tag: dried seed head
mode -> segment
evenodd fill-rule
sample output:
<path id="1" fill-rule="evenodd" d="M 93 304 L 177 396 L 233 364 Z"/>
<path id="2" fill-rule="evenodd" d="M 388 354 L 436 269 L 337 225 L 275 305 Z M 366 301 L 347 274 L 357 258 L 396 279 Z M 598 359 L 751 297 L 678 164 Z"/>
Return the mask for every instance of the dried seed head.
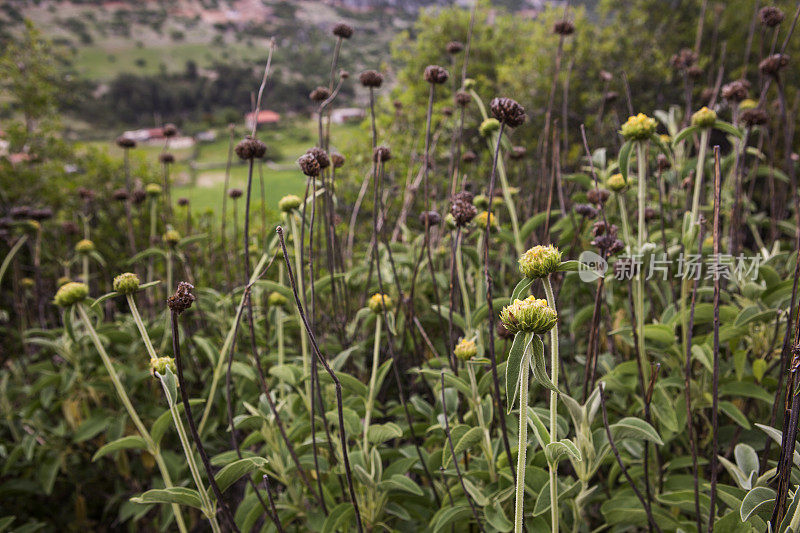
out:
<path id="1" fill-rule="evenodd" d="M 320 171 L 320 165 L 317 159 L 312 153 L 307 153 L 296 160 L 300 168 L 305 175 L 311 177 L 315 177 L 319 175 Z"/>
<path id="2" fill-rule="evenodd" d="M 15 206 L 10 209 L 9 213 L 12 218 L 17 220 L 24 219 L 28 218 L 32 209 L 28 206 Z"/>
<path id="3" fill-rule="evenodd" d="M 546 300 L 542 299 L 537 299 L 533 296 L 529 296 L 523 300 L 516 299 L 509 305 L 503 308 L 500 314 L 500 318 L 505 327 L 510 331 L 514 333 L 522 332 L 529 333 L 543 334 L 549 331 L 556 325 L 558 318 L 556 311 L 549 307 Z"/>
<path id="4" fill-rule="evenodd" d="M 454 354 L 459 360 L 464 361 L 471 359 L 477 355 L 477 346 L 474 340 L 470 340 L 462 338 L 457 344 L 454 349 Z"/>
<path id="5" fill-rule="evenodd" d="M 606 103 L 611 103 L 615 101 L 619 98 L 619 94 L 617 92 L 613 91 L 607 91 L 603 96 L 604 99 Z"/>
<path id="6" fill-rule="evenodd" d="M 559 35 L 566 36 L 573 34 L 575 30 L 575 26 L 573 22 L 565 19 L 558 21 L 554 24 L 553 31 L 554 33 Z"/>
<path id="7" fill-rule="evenodd" d="M 462 161 L 466 163 L 471 163 L 475 162 L 478 158 L 477 154 L 473 151 L 471 150 L 467 150 L 462 156 Z"/>
<path id="8" fill-rule="evenodd" d="M 527 151 L 525 147 L 521 146 L 514 146 L 509 154 L 510 159 L 515 160 L 519 160 L 525 157 Z"/>
<path id="9" fill-rule="evenodd" d="M 243 160 L 258 159 L 262 158 L 266 152 L 266 146 L 263 142 L 248 135 L 236 145 L 235 150 L 238 157 Z"/>
<path id="10" fill-rule="evenodd" d="M 461 107 L 466 107 L 471 103 L 472 99 L 471 95 L 465 91 L 460 90 L 455 93 L 454 98 L 455 104 Z"/>
<path id="11" fill-rule="evenodd" d="M 243 195 L 243 193 L 242 189 L 236 188 L 232 188 L 228 190 L 228 195 L 230 198 L 235 200 L 239 198 Z"/>
<path id="12" fill-rule="evenodd" d="M 69 307 L 84 300 L 88 295 L 89 292 L 87 284 L 76 282 L 69 282 L 60 286 L 54 297 L 54 303 L 60 307 Z"/>
<path id="13" fill-rule="evenodd" d="M 147 193 L 144 189 L 138 188 L 133 190 L 131 194 L 132 200 L 134 204 L 141 204 L 147 198 Z"/>
<path id="14" fill-rule="evenodd" d="M 613 75 L 609 72 L 605 70 L 601 70 L 600 73 L 600 79 L 605 82 L 609 82 L 613 79 Z"/>
<path id="15" fill-rule="evenodd" d="M 781 69 L 783 69 L 788 63 L 789 59 L 788 55 L 777 53 L 766 58 L 759 63 L 759 69 L 762 74 L 777 77 Z"/>
<path id="16" fill-rule="evenodd" d="M 178 197 L 177 202 L 178 206 L 185 207 L 189 205 L 190 204 L 190 200 L 188 198 L 184 197 Z"/>
<path id="17" fill-rule="evenodd" d="M 330 156 L 331 161 L 334 168 L 340 168 L 344 165 L 346 161 L 345 157 L 341 154 L 337 152 L 333 152 Z"/>
<path id="18" fill-rule="evenodd" d="M 454 221 L 457 227 L 465 227 L 477 214 L 477 208 L 472 204 L 473 194 L 467 191 L 462 191 L 454 195 L 451 200 L 451 207 L 450 212 L 454 218 Z"/>
<path id="19" fill-rule="evenodd" d="M 319 103 L 323 102 L 329 98 L 331 94 L 330 90 L 325 87 L 319 86 L 310 93 L 309 97 L 311 101 Z"/>
<path id="20" fill-rule="evenodd" d="M 697 60 L 697 54 L 692 50 L 688 48 L 684 48 L 670 58 L 670 63 L 673 68 L 677 70 L 684 71 L 693 66 Z"/>
<path id="21" fill-rule="evenodd" d="M 44 208 L 31 210 L 29 217 L 36 221 L 42 222 L 49 219 L 53 217 L 53 213 L 52 209 L 46 207 Z"/>
<path id="22" fill-rule="evenodd" d="M 696 80 L 702 77 L 703 73 L 702 68 L 698 65 L 692 65 L 686 69 L 686 75 L 690 78 Z"/>
<path id="23" fill-rule="evenodd" d="M 512 338 L 516 335 L 505 326 L 502 321 L 498 321 L 496 325 L 496 332 L 499 338 L 505 339 L 507 340 Z"/>
<path id="24" fill-rule="evenodd" d="M 161 153 L 159 156 L 159 161 L 163 164 L 171 164 L 175 162 L 175 158 L 173 154 L 164 152 L 166 153 Z"/>
<path id="25" fill-rule="evenodd" d="M 136 141 L 130 138 L 123 136 L 121 136 L 116 139 L 116 143 L 118 147 L 125 149 L 130 149 L 136 147 Z"/>
<path id="26" fill-rule="evenodd" d="M 90 202 L 94 200 L 96 193 L 93 189 L 89 189 L 84 187 L 78 187 L 78 194 L 81 199 L 86 202 Z"/>
<path id="27" fill-rule="evenodd" d="M 784 19 L 784 14 L 782 10 L 774 6 L 766 6 L 760 9 L 759 14 L 762 24 L 768 27 L 774 27 L 779 25 Z"/>
<path id="28" fill-rule="evenodd" d="M 744 79 L 736 80 L 724 85 L 721 90 L 721 95 L 726 101 L 738 103 L 741 102 L 747 98 L 750 85 L 748 81 Z"/>
<path id="29" fill-rule="evenodd" d="M 464 49 L 464 44 L 458 41 L 450 41 L 446 46 L 446 50 L 448 54 L 452 55 L 456 54 L 460 52 Z"/>
<path id="30" fill-rule="evenodd" d="M 179 315 L 190 308 L 196 299 L 192 292 L 194 288 L 194 286 L 186 282 L 179 282 L 178 286 L 174 294 L 167 299 L 167 303 L 170 310 Z"/>
<path id="31" fill-rule="evenodd" d="M 446 117 L 449 117 L 453 115 L 453 108 L 449 107 L 443 107 L 441 110 L 442 114 Z"/>
<path id="32" fill-rule="evenodd" d="M 578 204 L 574 206 L 574 211 L 579 215 L 585 218 L 589 219 L 593 219 L 597 217 L 598 213 L 596 208 L 589 204 Z"/>
<path id="33" fill-rule="evenodd" d="M 127 272 L 115 277 L 113 281 L 113 290 L 124 295 L 135 293 L 140 288 L 140 279 L 135 273 Z"/>
<path id="34" fill-rule="evenodd" d="M 350 76 L 350 72 L 346 70 L 342 69 L 339 72 L 339 77 L 344 80 L 344 79 L 348 79 Z"/>
<path id="35" fill-rule="evenodd" d="M 419 218 L 420 223 L 424 226 L 427 224 L 428 227 L 438 226 L 441 222 L 441 217 L 437 211 L 430 210 L 420 213 Z"/>
<path id="36" fill-rule="evenodd" d="M 76 235 L 80 232 L 80 228 L 75 222 L 71 221 L 66 221 L 61 224 L 61 228 L 62 232 L 68 235 Z"/>
<path id="37" fill-rule="evenodd" d="M 768 120 L 768 116 L 766 112 L 759 108 L 755 108 L 751 109 L 747 109 L 741 113 L 740 119 L 746 126 L 751 128 L 755 126 L 766 124 Z"/>
<path id="38" fill-rule="evenodd" d="M 115 189 L 112 193 L 112 197 L 114 200 L 121 201 L 126 201 L 129 197 L 128 191 L 123 188 L 118 188 L 120 189 Z"/>
<path id="39" fill-rule="evenodd" d="M 524 107 L 514 100 L 509 98 L 502 97 L 491 100 L 490 106 L 492 114 L 497 120 L 512 128 L 515 128 L 523 124 L 527 118 Z"/>
<path id="40" fill-rule="evenodd" d="M 391 160 L 391 151 L 389 147 L 383 145 L 377 147 L 374 152 L 373 157 L 374 162 L 385 162 Z"/>
<path id="41" fill-rule="evenodd" d="M 665 154 L 659 153 L 657 156 L 657 166 L 660 171 L 668 170 L 671 166 L 671 163 L 669 159 Z"/>
<path id="42" fill-rule="evenodd" d="M 526 277 L 533 279 L 544 278 L 556 271 L 561 262 L 562 253 L 559 249 L 552 245 L 538 245 L 531 248 L 521 255 L 518 260 L 520 272 Z"/>
<path id="43" fill-rule="evenodd" d="M 352 36 L 354 32 L 354 28 L 346 23 L 340 22 L 335 25 L 332 30 L 333 35 L 340 38 L 344 39 L 348 39 Z"/>
<path id="44" fill-rule="evenodd" d="M 331 163 L 329 157 L 327 153 L 324 149 L 317 147 L 313 147 L 308 149 L 306 153 L 314 156 L 317 161 L 321 170 L 329 167 Z"/>
<path id="45" fill-rule="evenodd" d="M 359 79 L 361 83 L 364 87 L 373 88 L 380 88 L 383 82 L 383 75 L 378 72 L 374 70 L 366 70 L 360 74 Z"/>
<path id="46" fill-rule="evenodd" d="M 449 78 L 449 74 L 447 70 L 441 66 L 435 65 L 430 65 L 425 68 L 423 77 L 425 81 L 431 84 L 442 84 L 446 82 Z"/>
<path id="47" fill-rule="evenodd" d="M 176 136 L 178 132 L 178 130 L 175 124 L 169 123 L 165 125 L 164 125 L 162 130 L 163 136 L 168 138 Z"/>

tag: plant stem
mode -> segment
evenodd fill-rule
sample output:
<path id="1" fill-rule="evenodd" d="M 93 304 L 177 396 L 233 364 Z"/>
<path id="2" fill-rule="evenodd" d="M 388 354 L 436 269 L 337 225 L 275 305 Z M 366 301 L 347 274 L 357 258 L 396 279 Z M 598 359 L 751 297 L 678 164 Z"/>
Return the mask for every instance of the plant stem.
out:
<path id="1" fill-rule="evenodd" d="M 699 212 L 699 206 L 704 168 L 704 162 L 706 154 L 709 134 L 710 130 L 707 128 L 702 130 L 700 137 L 700 143 L 695 172 L 695 180 L 689 228 L 694 228 Z"/>
<path id="2" fill-rule="evenodd" d="M 295 260 L 295 267 L 298 273 L 296 278 L 298 286 L 298 291 L 300 295 L 304 295 L 305 291 L 302 273 L 302 266 L 301 249 L 302 243 L 299 243 L 300 235 L 297 230 L 296 222 L 293 215 L 289 214 L 288 216 L 293 238 L 293 245 Z M 301 350 L 303 369 L 303 375 L 306 376 L 310 375 L 310 359 L 306 335 L 300 335 L 301 345 Z M 305 384 L 305 392 L 307 401 L 311 396 L 311 390 L 310 381 L 307 380 Z M 298 320 L 300 320 L 299 311 L 298 312 Z"/>
<path id="3" fill-rule="evenodd" d="M 382 323 L 382 318 L 377 314 L 374 338 L 372 365 L 367 400 L 366 405 L 366 409 L 363 427 L 363 451 L 365 458 L 369 458 L 368 449 L 368 432 L 370 424 L 371 414 L 373 409 L 375 394 L 376 394 L 375 387 L 377 378 L 377 374 L 379 366 L 380 348 L 380 342 Z"/>
<path id="4" fill-rule="evenodd" d="M 551 505 L 551 520 L 553 533 L 558 533 L 559 529 L 559 517 L 557 495 L 557 464 L 549 464 L 550 493 Z M 559 358 L 558 329 L 557 323 L 550 331 L 551 343 L 550 341 L 551 355 L 551 381 L 557 388 L 558 384 Z M 551 390 L 550 393 L 549 412 L 550 418 L 550 443 L 558 442 L 557 427 L 557 411 L 558 393 Z M 543 280 L 548 306 L 557 311 L 556 303 L 550 279 L 550 275 Z"/>
<path id="5" fill-rule="evenodd" d="M 515 506 L 515 533 L 521 533 L 523 530 L 523 516 L 526 461 L 527 443 L 527 424 L 528 392 L 529 370 L 530 350 L 527 346 L 520 366 L 519 400 L 518 453 L 516 471 Z"/>
<path id="6" fill-rule="evenodd" d="M 459 231 L 456 241 L 456 261 L 458 281 L 464 307 L 465 335 L 469 335 L 472 329 L 471 312 L 471 308 L 469 300 L 469 293 L 467 289 L 463 264 L 462 249 L 462 237 Z"/>
<path id="7" fill-rule="evenodd" d="M 636 310 L 635 308 L 639 359 L 642 363 L 643 370 L 649 367 L 643 364 L 646 360 L 646 344 L 644 332 L 645 317 L 644 306 L 644 298 L 645 280 L 644 275 L 643 252 L 646 230 L 645 214 L 646 204 L 646 171 L 647 167 L 645 142 L 639 141 L 637 145 L 638 180 L 638 210 L 637 253 L 640 257 L 641 261 L 636 272 Z M 643 378 L 648 377 L 643 374 Z"/>
<path id="8" fill-rule="evenodd" d="M 483 431 L 484 437 L 484 441 L 483 446 L 486 457 L 490 480 L 495 483 L 497 477 L 495 466 L 494 456 L 492 452 L 491 434 L 490 429 L 486 423 L 483 411 L 481 407 L 481 398 L 478 389 L 478 384 L 475 373 L 474 365 L 467 362 L 465 366 L 467 367 L 473 399 L 474 408 L 477 414 L 479 426 Z"/>

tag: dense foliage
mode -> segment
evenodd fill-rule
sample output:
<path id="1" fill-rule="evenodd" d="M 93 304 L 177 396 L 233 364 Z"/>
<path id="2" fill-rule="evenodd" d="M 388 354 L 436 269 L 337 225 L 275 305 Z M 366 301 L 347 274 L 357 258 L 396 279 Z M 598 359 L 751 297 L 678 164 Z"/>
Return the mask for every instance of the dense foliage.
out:
<path id="1" fill-rule="evenodd" d="M 798 316 L 800 213 L 794 136 L 795 70 L 789 58 L 797 13 L 741 1 L 722 9 L 706 3 L 641 0 L 622 10 L 616 2 L 601 2 L 595 10 L 553 8 L 528 21 L 486 5 L 424 12 L 411 34 L 398 37 L 393 50 L 396 84 L 393 89 L 377 70 L 346 76 L 323 60 L 310 86 L 329 87 L 310 99 L 320 118 L 316 146 L 299 155 L 296 179 L 306 181 L 306 195 L 281 198 L 278 213 L 266 212 L 260 171 L 271 133 L 237 129 L 228 160 L 248 168 L 247 188 L 225 190 L 221 212 L 197 212 L 173 192 L 170 125 L 158 161 L 148 161 L 130 138 L 118 138 L 121 161 L 95 150 L 79 149 L 61 139 L 59 53 L 33 27 L 0 57 L 9 120 L 2 125 L 7 154 L 0 157 L 0 331 L 3 337 L 0 377 L 0 530 L 427 531 L 800 531 L 796 441 L 799 415 L 800 323 Z M 369 103 L 362 131 L 348 138 L 332 136 L 325 120 L 346 86 Z M 332 46 L 349 47 L 349 26 L 333 27 Z M 272 106 L 279 91 L 268 92 L 255 106 Z M 257 94 L 260 77 L 249 71 L 250 90 Z"/>

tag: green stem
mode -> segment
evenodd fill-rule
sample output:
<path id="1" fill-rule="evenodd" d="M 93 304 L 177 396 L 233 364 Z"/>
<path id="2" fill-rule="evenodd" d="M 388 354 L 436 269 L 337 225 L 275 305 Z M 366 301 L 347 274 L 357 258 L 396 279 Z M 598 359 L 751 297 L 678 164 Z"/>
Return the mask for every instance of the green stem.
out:
<path id="1" fill-rule="evenodd" d="M 559 514 L 557 493 L 557 464 L 550 463 L 549 469 L 552 533 L 558 533 L 559 529 Z M 550 331 L 551 340 L 550 344 L 551 352 L 551 382 L 558 387 L 559 361 L 558 328 L 557 323 Z M 557 408 L 558 394 L 554 391 L 550 391 L 549 413 L 550 417 L 550 443 L 558 442 L 557 425 Z M 549 275 L 543 280 L 548 304 L 554 311 L 557 311 L 556 303 Z"/>
<path id="2" fill-rule="evenodd" d="M 136 324 L 151 360 L 158 357 L 140 314 L 134 298 L 133 294 L 126 294 L 126 298 L 134 320 Z"/>
<path id="3" fill-rule="evenodd" d="M 375 389 L 379 365 L 380 347 L 380 342 L 382 326 L 382 317 L 377 314 L 376 321 L 371 372 L 370 377 L 363 431 L 363 452 L 366 458 L 369 454 L 367 453 L 368 447 L 368 432 L 370 424 L 372 411 L 374 405 Z"/>
<path id="4" fill-rule="evenodd" d="M 699 206 L 704 168 L 704 162 L 706 154 L 710 129 L 706 128 L 702 130 L 700 137 L 700 144 L 697 161 L 695 175 L 695 182 L 694 187 L 690 221 L 689 230 L 693 232 L 699 213 Z"/>
<path id="5" fill-rule="evenodd" d="M 136 428 L 146 445 L 149 453 L 154 457 L 163 479 L 166 488 L 174 487 L 158 447 L 145 427 L 132 404 L 94 327 L 82 304 L 76 304 L 77 311 L 86 328 L 89 335 L 98 352 L 120 400 L 128 413 Z M 172 503 L 172 507 L 178 525 L 181 532 L 185 533 L 187 529 L 178 505 Z"/>
<path id="6" fill-rule="evenodd" d="M 475 374 L 474 365 L 468 361 L 466 365 L 469 376 L 474 408 L 476 410 L 479 426 L 483 430 L 484 438 L 483 446 L 486 457 L 490 479 L 492 483 L 498 479 L 495 471 L 495 463 L 492 451 L 491 436 L 490 429 L 486 423 L 483 413 L 480 395 L 478 389 L 477 380 Z"/>
<path id="7" fill-rule="evenodd" d="M 463 234 L 457 238 L 456 264 L 458 280 L 464 308 L 465 330 L 465 335 L 469 335 L 472 329 L 471 322 L 471 310 L 465 277 L 465 273 L 463 265 L 462 248 L 462 244 Z"/>
<path id="8" fill-rule="evenodd" d="M 530 349 L 526 347 L 521 364 L 520 372 L 519 409 L 518 451 L 516 477 L 515 500 L 515 533 L 521 533 L 523 530 L 523 512 L 524 500 L 527 441 L 527 414 Z"/>
<path id="9" fill-rule="evenodd" d="M 630 252 L 631 241 L 631 237 L 627 211 L 626 206 L 624 195 L 624 191 L 620 191 L 617 195 L 620 214 L 620 218 L 622 226 L 624 240 L 627 248 Z"/>
<path id="10" fill-rule="evenodd" d="M 636 276 L 636 323 L 638 339 L 639 357 L 642 362 L 646 361 L 646 351 L 644 329 L 645 320 L 644 303 L 644 291 L 645 285 L 643 255 L 643 251 L 645 235 L 647 230 L 645 220 L 646 198 L 646 164 L 645 149 L 646 147 L 644 142 L 637 142 L 638 173 L 638 221 L 637 244 L 637 253 L 642 256 L 642 261 L 638 268 Z M 647 373 L 646 368 L 643 372 Z M 648 368 L 647 365 L 642 365 Z"/>
<path id="11" fill-rule="evenodd" d="M 296 278 L 298 287 L 298 292 L 301 296 L 305 294 L 304 281 L 301 256 L 301 249 L 302 243 L 298 242 L 300 238 L 300 234 L 297 230 L 296 222 L 293 214 L 288 215 L 292 233 L 295 259 Z M 301 349 L 303 368 L 303 376 L 310 376 L 310 360 L 306 334 L 301 333 L 300 337 L 301 343 Z M 311 397 L 310 380 L 306 380 L 305 389 L 306 401 L 309 402 Z M 298 324 L 302 325 L 302 317 L 297 309 Z M 310 402 L 308 406 L 310 410 Z"/>

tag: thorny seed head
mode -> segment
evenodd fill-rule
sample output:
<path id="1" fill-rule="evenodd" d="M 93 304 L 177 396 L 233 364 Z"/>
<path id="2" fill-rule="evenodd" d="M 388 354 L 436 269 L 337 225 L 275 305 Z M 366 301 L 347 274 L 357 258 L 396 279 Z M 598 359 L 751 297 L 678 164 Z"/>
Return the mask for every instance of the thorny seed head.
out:
<path id="1" fill-rule="evenodd" d="M 670 58 L 670 63 L 673 68 L 677 70 L 684 71 L 693 66 L 697 60 L 697 56 L 694 51 L 688 48 L 684 48 Z"/>
<path id="2" fill-rule="evenodd" d="M 587 198 L 590 203 L 598 205 L 603 204 L 607 201 L 610 196 L 610 191 L 606 189 L 598 188 L 592 188 L 587 191 Z"/>
<path id="3" fill-rule="evenodd" d="M 694 80 L 700 79 L 703 73 L 702 68 L 698 65 L 692 65 L 686 69 L 686 75 L 690 78 Z"/>
<path id="4" fill-rule="evenodd" d="M 30 206 L 26 206 L 17 206 L 13 207 L 8 211 L 12 219 L 18 220 L 25 219 L 29 217 L 31 210 Z"/>
<path id="5" fill-rule="evenodd" d="M 600 79 L 605 82 L 609 82 L 613 79 L 613 75 L 608 71 L 604 70 L 600 70 Z"/>
<path id="6" fill-rule="evenodd" d="M 750 84 L 747 80 L 743 79 L 736 80 L 724 85 L 721 90 L 721 94 L 722 98 L 729 102 L 739 103 L 746 99 L 748 95 L 748 91 Z"/>
<path id="7" fill-rule="evenodd" d="M 179 282 L 175 293 L 167 299 L 167 303 L 170 310 L 179 315 L 190 308 L 196 299 L 192 292 L 194 288 L 194 286 L 186 282 Z"/>
<path id="8" fill-rule="evenodd" d="M 319 165 L 321 170 L 329 167 L 331 163 L 329 157 L 327 153 L 324 149 L 317 147 L 313 147 L 308 149 L 306 153 L 313 155 Z"/>
<path id="9" fill-rule="evenodd" d="M 177 204 L 182 207 L 186 207 L 190 204 L 190 200 L 188 198 L 184 197 L 179 197 L 177 200 Z"/>
<path id="10" fill-rule="evenodd" d="M 525 157 L 527 151 L 525 147 L 521 146 L 513 146 L 509 154 L 510 159 L 515 160 L 520 160 Z"/>
<path id="11" fill-rule="evenodd" d="M 320 171 L 320 165 L 317 159 L 312 153 L 307 153 L 298 158 L 297 162 L 300 168 L 305 175 L 311 177 L 315 177 L 319 175 Z"/>
<path id="12" fill-rule="evenodd" d="M 163 164 L 171 164 L 175 162 L 175 156 L 170 153 L 166 152 L 159 155 L 159 161 Z"/>
<path id="13" fill-rule="evenodd" d="M 136 140 L 123 136 L 121 136 L 116 139 L 116 143 L 118 147 L 125 149 L 130 149 L 136 147 Z"/>
<path id="14" fill-rule="evenodd" d="M 538 299 L 534 296 L 530 296 L 522 300 L 516 299 L 509 305 L 504 307 L 500 314 L 500 318 L 505 327 L 510 331 L 514 333 L 530 333 L 543 334 L 549 331 L 556 325 L 558 318 L 556 311 L 549 307 L 547 301 L 543 299 Z"/>
<path id="15" fill-rule="evenodd" d="M 576 204 L 574 207 L 574 211 L 579 215 L 585 218 L 589 219 L 593 219 L 597 217 L 598 213 L 597 209 L 589 204 Z"/>
<path id="16" fill-rule="evenodd" d="M 435 65 L 430 65 L 425 68 L 423 77 L 425 81 L 431 84 L 442 84 L 446 82 L 449 78 L 449 74 L 447 70 L 441 66 Z"/>
<path id="17" fill-rule="evenodd" d="M 447 54 L 454 55 L 460 52 L 464 49 L 464 44 L 459 41 L 451 41 L 447 43 L 446 48 Z"/>
<path id="18" fill-rule="evenodd" d="M 88 295 L 88 287 L 85 283 L 73 282 L 69 282 L 60 286 L 54 297 L 54 303 L 60 307 L 69 307 L 84 300 Z"/>
<path id="19" fill-rule="evenodd" d="M 263 142 L 248 135 L 236 145 L 235 152 L 239 158 L 243 160 L 258 159 L 262 158 L 266 152 L 266 146 Z"/>
<path id="20" fill-rule="evenodd" d="M 544 278 L 557 271 L 561 261 L 562 254 L 560 250 L 552 245 L 537 245 L 524 252 L 518 259 L 520 273 L 528 278 L 533 279 Z"/>
<path id="21" fill-rule="evenodd" d="M 228 190 L 228 195 L 231 199 L 235 200 L 240 198 L 243 194 L 243 193 L 242 189 L 236 188 L 232 188 Z"/>
<path id="22" fill-rule="evenodd" d="M 759 14 L 762 24 L 771 28 L 779 25 L 784 19 L 784 14 L 782 10 L 774 6 L 764 6 L 759 12 Z"/>
<path id="23" fill-rule="evenodd" d="M 66 221 L 61 224 L 61 229 L 65 234 L 70 235 L 76 235 L 80 232 L 80 228 L 75 222 L 71 221 Z"/>
<path id="24" fill-rule="evenodd" d="M 139 188 L 132 190 L 132 200 L 134 204 L 141 204 L 146 199 L 147 195 L 146 190 Z"/>
<path id="25" fill-rule="evenodd" d="M 339 37 L 343 39 L 348 39 L 352 36 L 354 32 L 354 28 L 346 23 L 340 22 L 333 27 L 332 32 L 334 36 Z"/>
<path id="26" fill-rule="evenodd" d="M 324 102 L 326 100 L 332 95 L 330 91 L 327 87 L 318 86 L 310 93 L 309 97 L 311 101 L 318 103 Z"/>
<path id="27" fill-rule="evenodd" d="M 671 168 L 671 163 L 668 157 L 662 153 L 657 154 L 657 166 L 660 171 L 663 171 Z"/>
<path id="28" fill-rule="evenodd" d="M 115 189 L 112 193 L 112 197 L 114 200 L 121 201 L 126 201 L 129 197 L 127 190 L 123 188 L 118 188 L 120 189 Z"/>
<path id="29" fill-rule="evenodd" d="M 388 146 L 382 145 L 383 146 L 378 146 L 375 150 L 373 154 L 373 160 L 376 162 L 385 162 L 391 160 L 391 151 Z"/>
<path id="30" fill-rule="evenodd" d="M 467 150 L 462 156 L 462 161 L 466 163 L 471 163 L 475 162 L 478 158 L 477 154 L 473 151 L 471 150 Z"/>
<path id="31" fill-rule="evenodd" d="M 374 70 L 366 70 L 361 73 L 359 77 L 362 86 L 370 88 L 380 88 L 383 82 L 383 75 L 378 72 Z"/>
<path id="32" fill-rule="evenodd" d="M 563 19 L 555 23 L 553 27 L 553 32 L 558 35 L 567 36 L 573 34 L 575 30 L 575 26 L 573 22 L 567 19 Z"/>
<path id="33" fill-rule="evenodd" d="M 789 58 L 786 54 L 777 53 L 767 57 L 759 63 L 759 69 L 762 74 L 777 77 L 781 69 L 782 69 L 788 64 Z"/>
<path id="34" fill-rule="evenodd" d="M 44 208 L 36 209 L 32 209 L 29 214 L 30 218 L 36 221 L 42 222 L 49 219 L 53 217 L 53 212 L 51 208 L 46 207 Z"/>
<path id="35" fill-rule="evenodd" d="M 492 115 L 500 122 L 511 128 L 515 128 L 523 124 L 527 118 L 524 107 L 514 100 L 509 98 L 499 97 L 492 100 L 490 104 Z"/>
<path id="36" fill-rule="evenodd" d="M 766 124 L 768 120 L 768 115 L 763 109 L 757 108 L 747 109 L 741 113 L 740 119 L 747 127 L 751 128 L 755 126 Z"/>
<path id="37" fill-rule="evenodd" d="M 344 165 L 346 161 L 345 157 L 341 154 L 337 152 L 330 153 L 331 162 L 334 168 L 340 168 Z"/>
<path id="38" fill-rule="evenodd" d="M 419 215 L 419 219 L 420 223 L 424 226 L 427 224 L 428 227 L 433 227 L 439 225 L 441 222 L 441 217 L 437 211 L 431 210 L 429 211 L 424 211 Z"/>
<path id="39" fill-rule="evenodd" d="M 603 96 L 604 99 L 606 103 L 610 103 L 614 102 L 619 98 L 619 94 L 617 92 L 613 91 L 607 91 Z"/>
<path id="40" fill-rule="evenodd" d="M 178 130 L 175 124 L 170 123 L 163 125 L 163 129 L 162 132 L 164 137 L 170 138 L 176 136 L 178 132 Z"/>
<path id="41" fill-rule="evenodd" d="M 86 202 L 90 202 L 94 200 L 96 193 L 93 189 L 82 187 L 78 187 L 78 194 L 81 199 Z"/>
<path id="42" fill-rule="evenodd" d="M 477 208 L 472 204 L 473 194 L 467 191 L 457 192 L 452 198 L 451 203 L 450 213 L 454 217 L 454 221 L 457 227 L 465 227 L 477 214 Z"/>
<path id="43" fill-rule="evenodd" d="M 442 115 L 446 117 L 448 117 L 452 116 L 454 112 L 452 107 L 446 106 L 441 109 Z"/>
<path id="44" fill-rule="evenodd" d="M 113 290 L 124 295 L 136 293 L 140 286 L 140 279 L 135 273 L 127 272 L 115 277 L 113 281 Z"/>
<path id="45" fill-rule="evenodd" d="M 466 107 L 471 103 L 472 99 L 471 95 L 467 91 L 460 90 L 455 93 L 454 98 L 454 102 L 460 107 Z"/>

